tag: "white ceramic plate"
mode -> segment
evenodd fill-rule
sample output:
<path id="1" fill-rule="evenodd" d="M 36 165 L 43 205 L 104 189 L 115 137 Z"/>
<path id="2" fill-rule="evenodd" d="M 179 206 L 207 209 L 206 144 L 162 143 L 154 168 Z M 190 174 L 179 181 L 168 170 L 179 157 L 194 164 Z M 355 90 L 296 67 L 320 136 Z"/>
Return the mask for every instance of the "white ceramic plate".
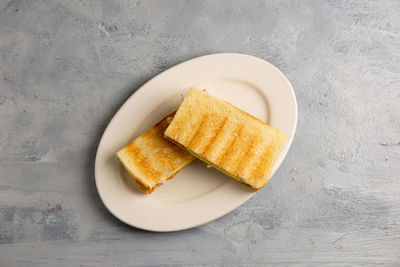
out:
<path id="1" fill-rule="evenodd" d="M 156 76 L 141 87 L 126 101 L 113 118 L 106 129 L 100 142 L 96 156 L 95 173 L 97 189 L 104 204 L 115 217 L 132 226 L 151 231 L 176 231 L 198 226 L 218 218 L 235 209 L 255 194 L 231 178 L 225 175 L 197 160 L 184 168 L 171 180 L 158 188 L 150 195 L 142 193 L 116 158 L 115 153 L 172 111 L 178 108 L 184 94 L 192 86 L 201 89 L 206 88 L 211 95 L 223 98 L 288 135 L 289 139 L 273 168 L 272 175 L 278 169 L 289 149 L 295 132 L 297 120 L 297 107 L 294 92 L 288 80 L 276 67 L 265 61 L 249 55 L 225 53 L 208 55 L 196 58 L 177 65 Z"/>

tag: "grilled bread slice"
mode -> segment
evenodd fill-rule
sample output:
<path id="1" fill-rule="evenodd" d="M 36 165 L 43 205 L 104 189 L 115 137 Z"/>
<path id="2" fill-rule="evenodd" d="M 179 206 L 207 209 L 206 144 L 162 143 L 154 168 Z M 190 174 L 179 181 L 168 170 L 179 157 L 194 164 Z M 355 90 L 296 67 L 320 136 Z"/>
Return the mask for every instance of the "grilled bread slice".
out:
<path id="1" fill-rule="evenodd" d="M 183 147 L 197 157 L 255 191 L 257 191 L 266 185 L 269 179 L 274 162 L 286 141 L 286 135 L 223 100 L 215 98 L 197 89 L 191 88 L 169 126 L 164 133 L 165 137 Z"/>
<path id="2" fill-rule="evenodd" d="M 164 138 L 163 134 L 176 112 L 173 112 L 121 150 L 117 152 L 117 156 L 121 162 L 131 175 L 134 180 L 138 183 L 140 189 L 146 193 L 152 193 L 156 187 L 162 184 L 169 179 L 173 178 L 178 171 L 195 159 L 191 154 Z"/>

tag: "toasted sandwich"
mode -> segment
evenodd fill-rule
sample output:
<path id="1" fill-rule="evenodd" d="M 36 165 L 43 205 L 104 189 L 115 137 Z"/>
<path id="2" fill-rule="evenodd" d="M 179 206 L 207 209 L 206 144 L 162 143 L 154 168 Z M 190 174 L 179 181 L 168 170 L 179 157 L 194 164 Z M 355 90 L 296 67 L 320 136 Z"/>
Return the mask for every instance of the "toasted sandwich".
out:
<path id="1" fill-rule="evenodd" d="M 165 137 L 186 149 L 201 160 L 230 176 L 254 191 L 257 191 L 266 185 L 269 179 L 274 162 L 285 143 L 287 139 L 286 135 L 227 102 L 213 97 L 197 89 L 191 88 L 165 132 Z"/>
<path id="2" fill-rule="evenodd" d="M 172 120 L 175 112 L 173 112 L 128 145 L 117 152 L 117 156 L 121 162 L 139 186 L 142 191 L 146 193 L 152 193 L 156 187 L 161 185 L 169 179 L 173 178 L 178 171 L 195 159 L 191 154 L 163 137 L 164 131 Z"/>

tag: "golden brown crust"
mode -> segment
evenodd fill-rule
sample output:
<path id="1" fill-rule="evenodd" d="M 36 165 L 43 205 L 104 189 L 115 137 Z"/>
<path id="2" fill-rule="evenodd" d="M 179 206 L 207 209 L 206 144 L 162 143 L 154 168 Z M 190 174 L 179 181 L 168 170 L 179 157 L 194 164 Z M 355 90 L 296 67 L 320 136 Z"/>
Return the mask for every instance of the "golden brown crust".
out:
<path id="1" fill-rule="evenodd" d="M 117 153 L 118 158 L 139 186 L 140 190 L 146 193 L 152 193 L 156 187 L 160 186 L 166 181 L 174 177 L 179 170 L 191 162 L 194 158 L 191 154 L 170 142 L 163 137 L 163 133 L 171 121 L 176 111 L 174 111 L 129 144 Z"/>
<path id="2" fill-rule="evenodd" d="M 214 98 L 196 89 L 191 89 L 188 93 L 164 135 L 186 149 L 194 155 L 214 167 L 256 191 L 261 189 L 268 181 L 275 160 L 285 143 L 287 136 L 276 129 L 225 101 Z"/>

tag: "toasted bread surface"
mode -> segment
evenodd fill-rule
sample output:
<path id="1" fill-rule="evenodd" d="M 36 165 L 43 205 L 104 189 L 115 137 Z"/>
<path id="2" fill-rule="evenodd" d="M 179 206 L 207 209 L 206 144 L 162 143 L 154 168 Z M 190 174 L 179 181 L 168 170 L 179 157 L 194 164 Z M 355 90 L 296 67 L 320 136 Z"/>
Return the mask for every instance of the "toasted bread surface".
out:
<path id="1" fill-rule="evenodd" d="M 152 193 L 156 187 L 162 184 L 167 180 L 172 178 L 177 172 L 192 161 L 195 157 L 188 152 L 169 141 L 163 137 L 164 132 L 175 114 L 175 112 L 173 112 L 121 150 L 117 152 L 117 156 L 121 162 L 138 184 L 140 189 L 146 193 Z"/>
<path id="2" fill-rule="evenodd" d="M 221 99 L 215 98 L 197 89 L 191 88 L 164 134 L 169 139 L 180 145 L 202 160 L 254 190 L 257 191 L 267 184 L 275 160 L 287 140 L 287 136 L 278 130 Z"/>

